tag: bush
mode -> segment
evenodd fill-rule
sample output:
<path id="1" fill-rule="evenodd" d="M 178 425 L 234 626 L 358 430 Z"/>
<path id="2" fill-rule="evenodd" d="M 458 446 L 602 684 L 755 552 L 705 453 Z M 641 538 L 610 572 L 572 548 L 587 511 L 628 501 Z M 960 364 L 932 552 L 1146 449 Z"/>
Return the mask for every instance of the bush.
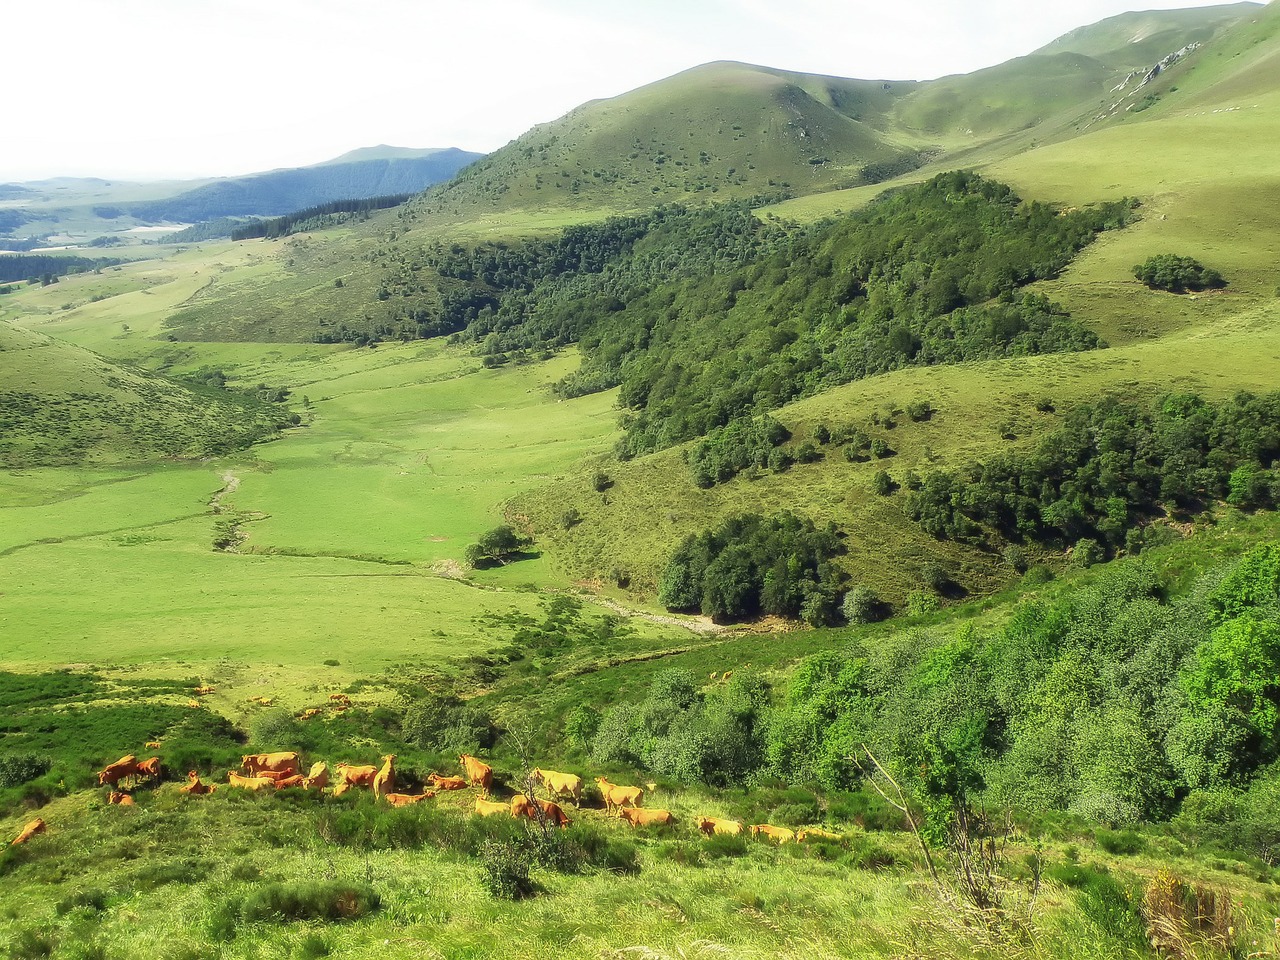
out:
<path id="1" fill-rule="evenodd" d="M 244 921 L 339 921 L 355 919 L 366 916 L 378 910 L 381 904 L 380 897 L 369 885 L 334 881 L 316 881 L 299 883 L 277 883 L 267 884 L 252 891 L 245 899 L 239 912 Z"/>
<path id="2" fill-rule="evenodd" d="M 844 595 L 840 610 L 849 624 L 862 624 L 876 622 L 885 617 L 885 606 L 874 590 L 862 585 L 855 585 Z"/>
<path id="3" fill-rule="evenodd" d="M 529 898 L 537 894 L 539 886 L 530 878 L 531 854 L 523 845 L 510 842 L 490 842 L 481 846 L 480 857 L 482 867 L 481 885 L 493 898 L 512 901 Z"/>
<path id="4" fill-rule="evenodd" d="M 912 616 L 917 616 L 932 613 L 939 609 L 940 603 L 936 595 L 925 590 L 915 590 L 909 592 L 906 599 L 907 613 Z"/>
<path id="5" fill-rule="evenodd" d="M 896 485 L 886 470 L 878 470 L 872 479 L 872 489 L 877 495 L 884 496 L 891 495 L 896 488 Z"/>
<path id="6" fill-rule="evenodd" d="M 1139 834 L 1130 830 L 1115 831 L 1103 829 L 1099 829 L 1095 834 L 1095 838 L 1099 846 L 1105 851 L 1114 855 L 1131 856 L 1142 852 L 1146 846 L 1144 838 Z"/>
<path id="7" fill-rule="evenodd" d="M 16 787 L 41 777 L 51 769 L 51 762 L 50 758 L 27 753 L 0 757 L 0 789 Z"/>
<path id="8" fill-rule="evenodd" d="M 749 852 L 749 847 L 743 836 L 713 835 L 706 840 L 703 846 L 703 855 L 709 859 L 736 858 L 744 856 Z"/>

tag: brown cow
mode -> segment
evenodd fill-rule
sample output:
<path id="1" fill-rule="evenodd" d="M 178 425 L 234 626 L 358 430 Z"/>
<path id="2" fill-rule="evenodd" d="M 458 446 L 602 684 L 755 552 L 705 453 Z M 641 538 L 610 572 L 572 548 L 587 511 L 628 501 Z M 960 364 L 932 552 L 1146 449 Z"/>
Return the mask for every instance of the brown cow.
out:
<path id="1" fill-rule="evenodd" d="M 203 684 L 194 688 L 194 691 L 197 696 L 202 696 L 212 694 L 216 688 L 210 685 Z"/>
<path id="2" fill-rule="evenodd" d="M 132 796 L 124 792 L 110 791 L 108 795 L 108 805 L 134 806 L 135 802 Z"/>
<path id="3" fill-rule="evenodd" d="M 157 779 L 161 776 L 161 769 L 162 765 L 159 757 L 151 757 L 137 763 L 137 773 L 148 778 Z"/>
<path id="4" fill-rule="evenodd" d="M 339 762 L 335 768 L 339 780 L 334 789 L 334 796 L 341 796 L 353 787 L 360 786 L 372 787 L 374 779 L 379 772 L 378 768 L 372 765 L 362 765 L 354 766 L 345 762 Z"/>
<path id="5" fill-rule="evenodd" d="M 418 795 L 411 795 L 399 793 L 389 793 L 383 794 L 383 798 L 393 807 L 401 807 L 411 805 L 435 797 L 435 791 L 425 791 Z"/>
<path id="6" fill-rule="evenodd" d="M 463 768 L 465 776 L 472 786 L 479 786 L 484 794 L 488 795 L 491 787 L 493 772 L 491 767 L 471 755 L 461 754 L 458 759 Z"/>
<path id="7" fill-rule="evenodd" d="M 229 785 L 236 788 L 246 789 L 252 791 L 257 791 L 275 786 L 276 781 L 272 778 L 255 776 L 245 777 L 234 771 L 229 771 L 228 778 Z"/>
<path id="8" fill-rule="evenodd" d="M 603 777 L 597 777 L 595 781 L 599 788 L 604 799 L 607 813 L 626 806 L 640 806 L 642 801 L 644 792 L 642 788 L 613 784 Z"/>
<path id="9" fill-rule="evenodd" d="M 296 774 L 289 776 L 273 780 L 274 786 L 277 790 L 281 789 L 301 787 L 305 788 L 306 777 L 300 774 Z"/>
<path id="10" fill-rule="evenodd" d="M 630 824 L 633 829 L 640 826 L 665 825 L 673 825 L 675 820 L 670 811 L 657 809 L 648 810 L 632 807 L 619 807 L 617 815 Z"/>
<path id="11" fill-rule="evenodd" d="M 446 791 L 466 789 L 467 783 L 463 777 L 453 776 L 442 776 L 433 772 L 427 776 L 427 780 L 435 789 Z"/>
<path id="12" fill-rule="evenodd" d="M 535 821 L 539 819 L 538 811 L 541 811 L 542 818 L 563 828 L 567 827 L 571 822 L 559 805 L 551 801 L 532 799 L 523 794 L 517 794 L 512 797 L 510 804 L 510 810 L 512 818 L 526 817 Z"/>
<path id="13" fill-rule="evenodd" d="M 149 741 L 144 744 L 146 749 L 159 749 L 163 744 L 159 741 Z"/>
<path id="14" fill-rule="evenodd" d="M 139 771 L 135 755 L 127 755 L 106 766 L 98 775 L 98 786 L 104 786 L 109 785 L 114 786 L 122 779 L 129 776 L 136 776 Z"/>
<path id="15" fill-rule="evenodd" d="M 216 789 L 216 785 L 202 783 L 197 772 L 193 770 L 188 773 L 188 783 L 180 788 L 180 792 L 186 793 L 192 795 L 204 795 L 213 793 Z"/>
<path id="16" fill-rule="evenodd" d="M 322 712 L 319 708 L 307 708 L 297 715 L 297 718 L 303 720 L 310 719 L 318 715 Z"/>
<path id="17" fill-rule="evenodd" d="M 704 816 L 700 816 L 697 820 L 698 829 L 708 836 L 717 835 L 740 836 L 744 828 L 744 824 L 738 821 Z"/>
<path id="18" fill-rule="evenodd" d="M 490 801 L 477 797 L 475 800 L 475 814 L 479 816 L 485 817 L 493 815 L 504 815 L 510 812 L 510 804 L 498 801 Z"/>
<path id="19" fill-rule="evenodd" d="M 798 842 L 804 842 L 810 838 L 841 842 L 845 839 L 842 835 L 822 829 L 811 827 L 797 831 L 794 839 Z"/>
<path id="20" fill-rule="evenodd" d="M 192 709 L 201 709 L 202 705 L 200 701 L 192 699 L 187 702 L 186 706 Z"/>
<path id="21" fill-rule="evenodd" d="M 576 805 L 580 807 L 581 803 L 582 779 L 576 775 L 535 768 L 531 773 L 531 777 L 536 781 L 542 784 L 549 794 L 554 797 L 571 797 Z"/>
<path id="22" fill-rule="evenodd" d="M 10 846 L 15 846 L 25 844 L 36 834 L 45 832 L 47 828 L 45 821 L 41 818 L 36 818 L 25 825 L 17 837 L 11 842 Z"/>
<path id="23" fill-rule="evenodd" d="M 387 755 L 381 768 L 376 774 L 371 785 L 372 791 L 375 797 L 380 797 L 395 790 L 395 771 L 394 767 L 395 755 Z"/>
<path id="24" fill-rule="evenodd" d="M 295 752 L 278 752 L 242 756 L 242 767 L 244 771 L 252 776 L 259 776 L 269 773 L 275 773 L 289 776 L 299 772 L 299 755 Z"/>
<path id="25" fill-rule="evenodd" d="M 757 824 L 750 827 L 752 838 L 762 835 L 769 839 L 774 841 L 781 845 L 793 841 L 796 837 L 792 830 L 767 824 Z"/>
<path id="26" fill-rule="evenodd" d="M 311 768 L 304 780 L 304 787 L 309 790 L 312 789 L 322 789 L 328 785 L 329 779 L 327 764 L 323 761 L 316 761 Z"/>

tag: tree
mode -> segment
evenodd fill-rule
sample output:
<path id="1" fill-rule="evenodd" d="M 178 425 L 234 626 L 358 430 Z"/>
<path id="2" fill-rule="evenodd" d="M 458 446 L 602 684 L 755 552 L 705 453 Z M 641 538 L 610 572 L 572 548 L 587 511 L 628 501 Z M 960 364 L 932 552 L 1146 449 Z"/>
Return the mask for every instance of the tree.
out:
<path id="1" fill-rule="evenodd" d="M 468 546 L 465 552 L 465 557 L 469 565 L 476 569 L 494 562 L 501 564 L 506 562 L 529 546 L 532 541 L 520 535 L 509 525 L 504 524 L 482 534 L 478 541 Z"/>

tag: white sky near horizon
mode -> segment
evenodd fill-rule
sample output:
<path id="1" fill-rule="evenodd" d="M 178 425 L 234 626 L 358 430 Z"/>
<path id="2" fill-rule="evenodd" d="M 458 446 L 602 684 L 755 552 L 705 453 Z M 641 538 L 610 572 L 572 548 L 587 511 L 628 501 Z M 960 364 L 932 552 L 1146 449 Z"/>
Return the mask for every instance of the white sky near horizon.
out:
<path id="1" fill-rule="evenodd" d="M 362 146 L 457 147 L 486 153 L 589 99 L 611 97 L 707 61 L 728 59 L 805 72 L 877 79 L 926 79 L 988 67 L 1031 51 L 1066 32 L 1133 8 L 1208 6 L 1207 0 L 1073 0 L 1067 3 L 1036 0 L 630 0 L 159 0 L 55 0 L 49 3 L 6 4 L 0 15 L 0 75 L 10 104 L 0 128 L 0 182 L 74 176 L 144 179 L 226 176 L 320 162 Z"/>

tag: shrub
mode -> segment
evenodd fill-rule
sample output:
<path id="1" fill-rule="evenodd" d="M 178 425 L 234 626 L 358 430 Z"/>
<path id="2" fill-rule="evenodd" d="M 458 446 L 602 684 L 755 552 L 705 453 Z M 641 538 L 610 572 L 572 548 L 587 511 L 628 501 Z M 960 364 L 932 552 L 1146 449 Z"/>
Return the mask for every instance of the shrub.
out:
<path id="1" fill-rule="evenodd" d="M 49 771 L 51 767 L 51 759 L 34 754 L 24 753 L 0 757 L 0 789 L 15 787 L 36 779 Z"/>
<path id="2" fill-rule="evenodd" d="M 735 858 L 745 856 L 750 851 L 746 841 L 743 836 L 713 835 L 704 842 L 703 853 L 708 859 Z"/>
<path id="3" fill-rule="evenodd" d="M 530 877 L 531 856 L 528 850 L 520 844 L 508 842 L 488 842 L 481 847 L 480 854 L 482 868 L 481 883 L 485 890 L 496 899 L 513 900 L 526 899 L 537 894 L 538 886 Z"/>
<path id="4" fill-rule="evenodd" d="M 1139 834 L 1131 830 L 1124 830 L 1116 831 L 1100 829 L 1094 834 L 1098 845 L 1105 851 L 1114 855 L 1131 856 L 1142 852 L 1146 846 L 1144 838 Z"/>
<path id="5" fill-rule="evenodd" d="M 1105 552 L 1099 543 L 1091 538 L 1083 538 L 1076 543 L 1072 552 L 1072 564 L 1082 568 L 1087 568 L 1102 562 L 1105 558 Z"/>
<path id="6" fill-rule="evenodd" d="M 885 612 L 884 604 L 874 590 L 862 585 L 855 585 L 845 594 L 841 606 L 841 612 L 849 624 L 862 624 L 876 622 L 884 618 Z"/>
<path id="7" fill-rule="evenodd" d="M 912 421 L 919 422 L 929 420 L 934 412 L 930 401 L 926 400 L 919 400 L 911 402 L 906 405 L 906 412 L 908 416 Z"/>
<path id="8" fill-rule="evenodd" d="M 332 881 L 315 881 L 299 883 L 272 883 L 257 888 L 246 897 L 240 911 L 242 919 L 249 922 L 266 920 L 283 921 L 300 921 L 309 920 L 338 921 L 355 919 L 366 916 L 378 910 L 381 904 L 380 896 L 367 884 Z"/>
<path id="9" fill-rule="evenodd" d="M 883 438 L 874 438 L 870 444 L 870 452 L 873 457 L 877 459 L 883 459 L 892 456 L 894 452 Z"/>
<path id="10" fill-rule="evenodd" d="M 922 590 L 909 591 L 906 599 L 907 613 L 912 616 L 924 615 L 937 611 L 940 606 L 939 600 L 935 594 Z"/>
<path id="11" fill-rule="evenodd" d="M 872 490 L 878 495 L 883 496 L 887 496 L 893 493 L 896 485 L 886 470 L 878 470 L 872 479 Z"/>

